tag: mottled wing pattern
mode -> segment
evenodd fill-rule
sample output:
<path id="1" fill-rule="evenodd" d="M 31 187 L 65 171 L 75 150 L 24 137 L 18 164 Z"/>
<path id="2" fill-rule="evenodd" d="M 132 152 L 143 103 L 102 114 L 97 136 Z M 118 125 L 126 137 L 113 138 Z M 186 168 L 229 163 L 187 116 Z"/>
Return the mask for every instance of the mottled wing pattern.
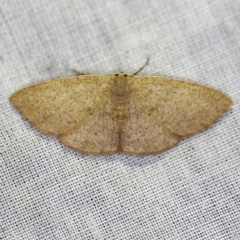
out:
<path id="1" fill-rule="evenodd" d="M 62 134 L 59 138 L 62 143 L 82 153 L 95 154 L 102 154 L 113 153 L 119 151 L 119 140 L 117 132 L 118 131 L 116 118 L 114 110 L 115 105 L 111 95 L 107 94 L 102 97 L 101 100 L 83 120 L 68 132 Z"/>
<path id="2" fill-rule="evenodd" d="M 33 85 L 25 88 L 13 94 L 10 99 L 11 103 L 37 128 L 43 132 L 52 134 L 57 136 L 70 130 L 90 112 L 101 99 L 104 94 L 110 91 L 110 78 L 103 76 L 76 76 L 74 77 L 62 78 Z"/>
<path id="3" fill-rule="evenodd" d="M 123 151 L 132 153 L 143 154 L 151 152 L 159 152 L 171 147 L 180 141 L 182 137 L 202 131 L 213 123 L 226 112 L 232 103 L 231 99 L 223 93 L 210 88 L 189 82 L 161 77 L 136 77 L 129 78 L 130 88 L 128 114 L 123 129 Z"/>
<path id="4" fill-rule="evenodd" d="M 122 131 L 122 148 L 123 152 L 131 154 L 138 154 L 136 155 L 146 154 L 157 153 L 167 149 L 172 146 L 176 144 L 181 140 L 181 136 L 178 135 L 170 131 L 160 122 L 152 115 L 149 115 L 148 109 L 143 107 L 135 99 L 131 99 L 128 107 L 129 115 L 127 115 Z"/>

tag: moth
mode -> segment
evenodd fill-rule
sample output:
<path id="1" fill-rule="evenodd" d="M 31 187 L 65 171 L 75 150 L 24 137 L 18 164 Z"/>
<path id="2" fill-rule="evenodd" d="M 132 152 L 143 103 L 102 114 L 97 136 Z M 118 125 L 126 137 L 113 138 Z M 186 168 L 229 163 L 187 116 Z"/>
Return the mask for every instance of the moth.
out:
<path id="1" fill-rule="evenodd" d="M 82 153 L 91 154 L 109 154 L 118 152 L 139 155 L 159 153 L 172 147 L 185 137 L 202 131 L 218 120 L 232 105 L 232 100 L 226 95 L 211 88 L 186 81 L 158 76 L 137 76 L 136 74 L 128 75 L 124 73 L 119 73 L 113 76 L 101 75 L 84 75 L 61 78 L 55 80 L 39 83 L 25 88 L 15 93 L 10 97 L 10 101 L 30 123 L 42 132 L 56 136 L 63 144 Z"/>

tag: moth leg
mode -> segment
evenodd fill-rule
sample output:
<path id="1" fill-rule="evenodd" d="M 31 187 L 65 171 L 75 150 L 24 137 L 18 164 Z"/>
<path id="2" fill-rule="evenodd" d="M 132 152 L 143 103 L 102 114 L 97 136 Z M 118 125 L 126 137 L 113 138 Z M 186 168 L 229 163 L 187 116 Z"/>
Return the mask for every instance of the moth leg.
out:
<path id="1" fill-rule="evenodd" d="M 81 72 L 77 71 L 79 70 L 72 69 L 72 72 L 74 72 L 76 76 L 85 75 L 87 75 L 85 73 Z"/>

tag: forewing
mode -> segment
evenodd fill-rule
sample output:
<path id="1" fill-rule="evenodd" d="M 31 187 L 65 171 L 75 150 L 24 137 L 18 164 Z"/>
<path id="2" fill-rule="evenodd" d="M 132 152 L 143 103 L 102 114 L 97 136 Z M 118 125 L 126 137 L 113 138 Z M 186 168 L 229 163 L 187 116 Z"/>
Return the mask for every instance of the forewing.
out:
<path id="1" fill-rule="evenodd" d="M 105 95 L 110 94 L 111 82 L 110 78 L 105 76 L 87 76 L 83 76 L 69 77 L 41 83 L 25 88 L 13 94 L 10 99 L 11 103 L 37 128 L 43 132 L 52 134 L 57 136 L 60 134 L 70 131 L 77 124 L 83 120 L 86 115 L 98 104 Z"/>
<path id="2" fill-rule="evenodd" d="M 161 77 L 146 77 L 145 79 L 141 79 L 141 77 L 133 77 L 132 82 L 132 86 L 131 97 L 140 105 L 147 110 L 148 115 L 154 117 L 156 121 L 172 132 L 182 136 L 196 133 L 203 130 L 212 124 L 228 110 L 232 103 L 231 99 L 224 94 L 214 89 L 204 86 L 184 81 Z"/>

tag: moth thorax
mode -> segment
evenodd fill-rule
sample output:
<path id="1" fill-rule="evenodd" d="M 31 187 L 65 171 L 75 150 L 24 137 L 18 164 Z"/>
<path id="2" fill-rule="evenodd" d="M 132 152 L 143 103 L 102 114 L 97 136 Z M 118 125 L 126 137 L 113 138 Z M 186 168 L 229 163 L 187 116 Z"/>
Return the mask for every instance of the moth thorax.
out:
<path id="1" fill-rule="evenodd" d="M 127 94 L 128 86 L 128 82 L 127 77 L 122 76 L 120 75 L 121 76 L 116 76 L 114 80 L 114 85 L 113 89 L 114 93 L 115 94 L 120 96 L 125 95 Z"/>

